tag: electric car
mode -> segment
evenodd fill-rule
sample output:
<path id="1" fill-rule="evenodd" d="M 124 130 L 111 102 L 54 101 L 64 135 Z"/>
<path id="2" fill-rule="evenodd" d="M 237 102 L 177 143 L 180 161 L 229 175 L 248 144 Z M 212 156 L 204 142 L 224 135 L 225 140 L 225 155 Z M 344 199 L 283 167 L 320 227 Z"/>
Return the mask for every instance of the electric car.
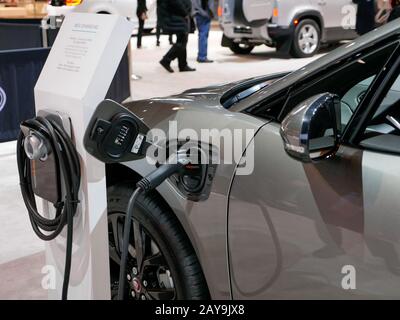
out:
<path id="1" fill-rule="evenodd" d="M 206 129 L 226 132 L 222 140 L 214 146 L 220 161 L 211 172 L 207 163 L 192 167 L 192 173 L 171 177 L 154 192 L 140 196 L 135 210 L 127 273 L 127 290 L 133 299 L 365 299 L 400 298 L 400 25 L 395 21 L 349 43 L 296 71 L 254 78 L 229 84 L 190 90 L 175 96 L 130 102 L 124 106 L 144 121 L 149 128 L 170 132 L 171 124 L 175 122 L 180 142 L 185 143 L 190 132 L 198 133 L 198 144 L 215 144 L 199 132 Z M 139 180 L 154 170 L 157 166 L 143 159 L 126 163 L 107 165 L 109 241 L 112 287 L 117 288 L 123 224 L 128 200 Z M 234 141 L 235 154 L 239 154 L 239 161 L 227 162 L 230 146 L 229 132 L 246 132 Z M 206 188 L 211 188 L 206 200 L 202 195 Z"/>
<path id="2" fill-rule="evenodd" d="M 249 54 L 255 46 L 264 44 L 286 53 L 290 53 L 295 57 L 310 57 L 317 53 L 322 43 L 331 43 L 354 39 L 357 35 L 355 31 L 356 15 L 357 8 L 352 0 L 278 0 L 220 0 L 220 7 L 219 11 L 221 27 L 224 33 L 221 46 L 229 47 L 236 54 Z"/>

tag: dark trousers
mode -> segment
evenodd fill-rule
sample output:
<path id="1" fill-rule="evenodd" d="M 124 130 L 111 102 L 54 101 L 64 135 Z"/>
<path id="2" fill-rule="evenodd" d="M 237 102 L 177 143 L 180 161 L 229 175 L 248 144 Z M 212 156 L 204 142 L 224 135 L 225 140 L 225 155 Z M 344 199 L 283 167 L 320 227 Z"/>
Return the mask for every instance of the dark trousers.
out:
<path id="1" fill-rule="evenodd" d="M 160 42 L 161 31 L 161 27 L 157 25 L 156 30 L 156 41 L 158 45 Z"/>
<path id="2" fill-rule="evenodd" d="M 184 69 L 187 65 L 187 50 L 188 34 L 186 33 L 179 33 L 177 34 L 176 35 L 176 42 L 167 53 L 164 57 L 163 60 L 168 62 L 169 63 L 175 59 L 177 58 L 178 60 L 179 69 Z"/>
<path id="3" fill-rule="evenodd" d="M 371 31 L 376 27 L 375 18 L 375 1 L 371 0 L 360 0 L 355 2 L 358 3 L 357 9 L 356 24 L 356 30 L 359 35 L 362 35 Z"/>
<path id="4" fill-rule="evenodd" d="M 139 17 L 138 16 L 139 26 L 137 37 L 137 47 L 140 48 L 142 44 L 142 39 L 144 27 L 145 20 L 143 20 Z"/>

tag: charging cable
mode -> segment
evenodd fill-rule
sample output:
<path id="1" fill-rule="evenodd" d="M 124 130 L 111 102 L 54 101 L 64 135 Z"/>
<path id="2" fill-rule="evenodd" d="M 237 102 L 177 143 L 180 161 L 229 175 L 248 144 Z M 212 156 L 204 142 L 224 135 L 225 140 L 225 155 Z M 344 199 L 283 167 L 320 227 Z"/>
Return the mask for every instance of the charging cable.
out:
<path id="1" fill-rule="evenodd" d="M 126 268 L 129 244 L 131 225 L 135 203 L 138 197 L 142 192 L 146 193 L 156 188 L 169 177 L 176 173 L 182 172 L 189 163 L 188 159 L 185 152 L 179 151 L 178 156 L 174 163 L 171 161 L 161 166 L 137 183 L 136 188 L 129 200 L 127 210 L 124 227 L 123 245 L 122 248 L 120 270 L 119 276 L 118 299 L 123 301 L 124 297 L 126 276 Z M 142 236 L 134 234 L 136 236 Z"/>
<path id="2" fill-rule="evenodd" d="M 79 158 L 76 149 L 67 133 L 56 121 L 42 117 L 38 117 L 22 122 L 21 126 L 29 130 L 29 136 L 26 137 L 22 130 L 19 135 L 17 143 L 17 159 L 20 181 L 20 186 L 23 199 L 28 211 L 29 217 L 34 231 L 41 240 L 48 241 L 53 240 L 61 233 L 65 226 L 67 226 L 67 232 L 66 251 L 62 297 L 63 301 L 67 299 L 72 257 L 73 231 L 73 218 L 77 210 L 79 201 L 78 197 L 81 175 Z M 51 219 L 46 218 L 38 212 L 34 193 L 33 189 L 31 161 L 40 161 L 45 159 L 51 150 L 53 152 L 56 165 L 61 171 L 62 175 L 60 186 L 53 186 L 64 191 L 65 195 L 64 199 L 54 205 L 56 209 L 55 217 Z"/>

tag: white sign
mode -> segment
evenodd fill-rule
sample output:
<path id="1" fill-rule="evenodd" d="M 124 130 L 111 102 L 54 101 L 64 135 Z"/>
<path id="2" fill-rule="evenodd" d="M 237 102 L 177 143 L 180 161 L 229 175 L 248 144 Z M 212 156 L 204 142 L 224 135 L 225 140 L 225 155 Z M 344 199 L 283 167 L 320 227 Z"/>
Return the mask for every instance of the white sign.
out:
<path id="1" fill-rule="evenodd" d="M 89 91 L 96 87 L 96 91 L 105 88 L 104 97 L 107 92 L 109 86 L 112 80 L 109 76 L 109 70 L 112 70 L 112 76 L 115 72 L 114 68 L 118 66 L 122 55 L 121 50 L 125 50 L 127 41 L 126 36 L 127 32 L 132 32 L 133 25 L 125 18 L 114 15 L 106 15 L 75 13 L 70 13 L 65 19 L 41 74 L 35 89 L 38 90 L 44 89 L 60 96 L 66 96 L 74 98 L 82 99 L 91 94 Z"/>

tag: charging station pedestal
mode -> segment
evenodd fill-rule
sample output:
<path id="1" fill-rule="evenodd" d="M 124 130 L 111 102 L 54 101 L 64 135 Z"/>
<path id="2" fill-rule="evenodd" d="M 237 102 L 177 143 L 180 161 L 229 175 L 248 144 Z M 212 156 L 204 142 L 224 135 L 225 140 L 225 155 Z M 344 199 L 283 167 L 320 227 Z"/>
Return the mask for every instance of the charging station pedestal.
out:
<path id="1" fill-rule="evenodd" d="M 97 106 L 105 97 L 123 54 L 131 37 L 133 26 L 126 18 L 115 15 L 105 15 L 78 13 L 71 13 L 65 19 L 46 62 L 35 88 L 35 100 L 37 114 L 55 113 L 63 121 L 70 121 L 72 137 L 80 157 L 82 176 L 78 210 L 74 220 L 72 263 L 68 299 L 110 299 L 110 285 L 108 244 L 107 209 L 105 166 L 85 151 L 83 144 L 84 134 L 91 117 Z M 60 299 L 62 290 L 66 242 L 66 227 L 60 236 L 46 244 L 46 275 L 49 279 L 49 299 Z M 43 214 L 50 216 L 54 215 L 54 207 L 49 203 L 43 202 Z"/>

